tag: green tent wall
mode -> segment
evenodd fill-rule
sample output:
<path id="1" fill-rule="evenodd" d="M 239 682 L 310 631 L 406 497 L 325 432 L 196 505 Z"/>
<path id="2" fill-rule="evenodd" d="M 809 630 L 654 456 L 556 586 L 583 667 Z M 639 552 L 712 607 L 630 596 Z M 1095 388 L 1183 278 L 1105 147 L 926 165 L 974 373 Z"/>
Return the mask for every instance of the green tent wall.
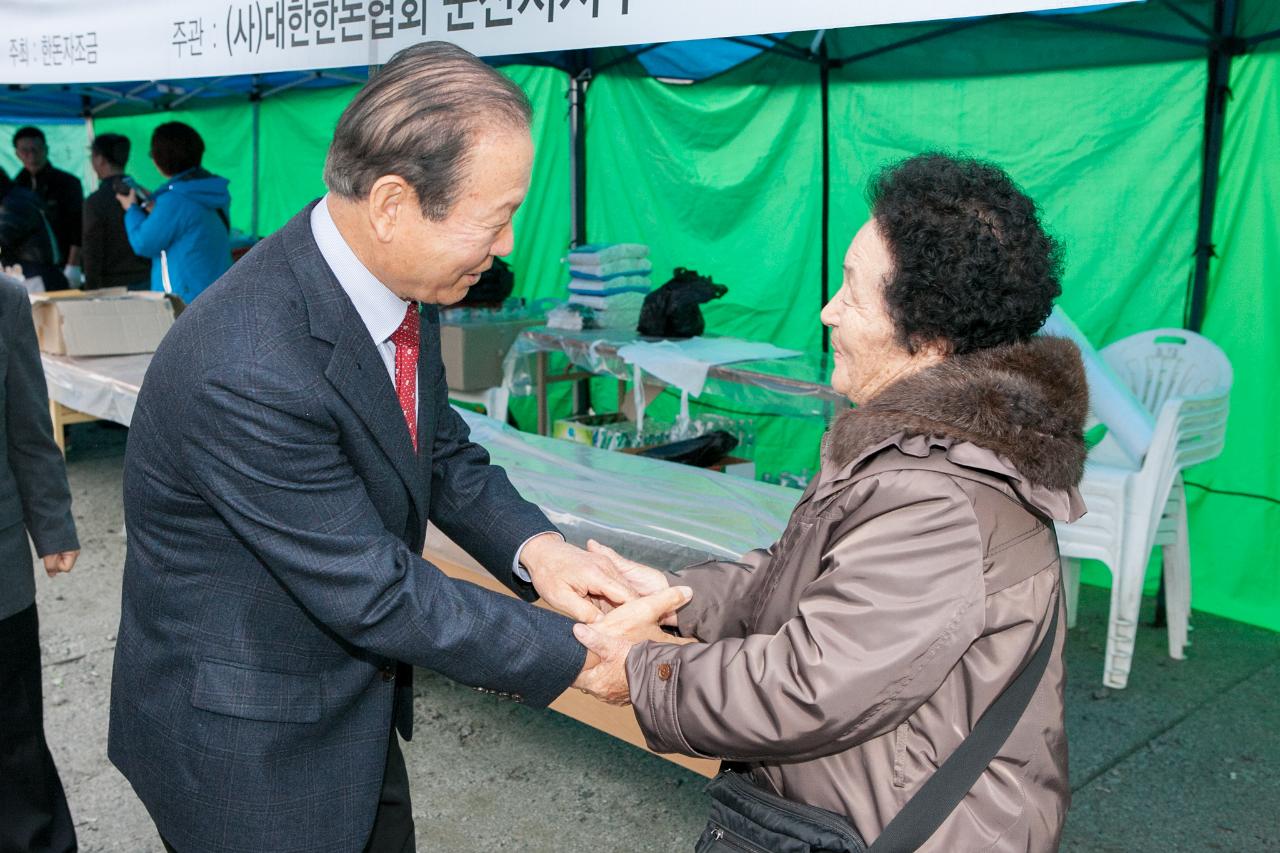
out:
<path id="1" fill-rule="evenodd" d="M 1129 62 L 1099 64 L 1089 58 L 1130 37 L 1039 26 L 1036 61 L 984 68 L 977 58 L 1025 49 L 1026 23 L 1012 21 L 904 48 L 873 62 L 851 63 L 830 73 L 829 288 L 837 288 L 843 249 L 868 213 L 862 187 L 879 166 L 921 150 L 938 149 L 986 157 L 1006 167 L 1041 205 L 1047 225 L 1067 246 L 1067 268 L 1062 304 L 1098 347 L 1144 328 L 1183 325 L 1194 258 L 1208 71 L 1204 55 L 1158 42 Z M 821 346 L 818 285 L 821 277 L 821 107 L 817 66 L 770 53 L 703 83 L 682 85 L 654 80 L 627 61 L 594 78 L 586 97 L 587 233 L 592 240 L 639 240 L 650 244 L 659 281 L 676 265 L 691 266 L 731 286 L 729 296 L 706 307 L 710 330 L 813 350 Z M 1280 54 L 1257 50 L 1233 60 L 1217 209 L 1204 332 L 1226 350 L 1236 370 L 1226 451 L 1218 460 L 1188 472 L 1196 608 L 1280 630 L 1280 395 L 1275 375 L 1280 366 L 1280 158 Z M 260 121 L 257 220 L 261 233 L 275 229 L 323 189 L 320 170 L 333 125 L 355 88 L 278 94 L 247 109 L 242 100 L 159 114 L 96 120 L 96 132 L 123 132 L 135 141 L 134 173 L 156 183 L 145 162 L 148 133 L 161 120 L 187 120 L 206 136 L 209 168 L 232 178 L 233 225 L 248 232 L 253 224 L 252 127 Z M 547 67 L 511 66 L 504 70 L 527 91 L 534 106 L 536 156 L 530 198 L 517 217 L 516 270 L 521 294 L 532 298 L 562 293 L 566 276 L 560 261 L 570 241 L 567 74 Z M 765 471 L 813 469 L 823 425 L 790 417 L 758 417 L 758 460 Z M 1277 12 L 1263 10 L 1242 22 L 1257 33 L 1277 28 Z M 532 419 L 527 401 L 514 412 L 526 426 Z M 613 401 L 606 384 L 597 381 L 596 400 Z M 669 398 L 654 409 L 659 416 L 675 407 Z M 563 385 L 553 404 L 567 411 Z M 1089 57 L 1070 52 L 1082 42 Z"/>

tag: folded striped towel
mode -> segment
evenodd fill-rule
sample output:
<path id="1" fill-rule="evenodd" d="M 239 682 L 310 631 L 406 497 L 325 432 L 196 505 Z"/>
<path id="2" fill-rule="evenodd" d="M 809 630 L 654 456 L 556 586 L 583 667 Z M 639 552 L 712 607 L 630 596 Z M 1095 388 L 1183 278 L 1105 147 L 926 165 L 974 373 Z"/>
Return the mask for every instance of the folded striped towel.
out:
<path id="1" fill-rule="evenodd" d="M 570 278 L 569 287 L 570 293 L 596 296 L 609 296 L 614 294 L 627 292 L 648 293 L 651 289 L 650 279 L 646 276 L 624 276 L 604 281 L 588 279 L 582 279 L 575 276 Z"/>
<path id="2" fill-rule="evenodd" d="M 600 267 L 607 264 L 629 259 L 638 260 L 647 258 L 649 251 L 648 245 L 633 243 L 617 243 L 613 244 L 590 244 L 577 247 L 569 252 L 568 259 L 571 266 Z M 631 268 L 638 269 L 638 265 Z"/>

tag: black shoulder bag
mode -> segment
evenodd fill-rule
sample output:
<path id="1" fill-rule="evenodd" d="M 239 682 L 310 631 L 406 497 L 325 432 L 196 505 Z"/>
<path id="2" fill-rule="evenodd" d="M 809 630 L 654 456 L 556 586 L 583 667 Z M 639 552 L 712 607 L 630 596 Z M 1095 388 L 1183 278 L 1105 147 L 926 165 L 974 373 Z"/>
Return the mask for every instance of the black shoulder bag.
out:
<path id="1" fill-rule="evenodd" d="M 710 819 L 696 846 L 695 853 L 901 853 L 915 851 L 931 837 L 969 791 L 999 751 L 1024 712 L 1045 671 L 1057 632 L 1059 605 L 1056 601 L 1048 630 L 1030 661 L 990 706 L 966 738 L 890 822 L 869 848 L 854 827 L 841 814 L 789 800 L 755 786 L 744 773 L 724 771 L 705 788 L 713 801 Z"/>

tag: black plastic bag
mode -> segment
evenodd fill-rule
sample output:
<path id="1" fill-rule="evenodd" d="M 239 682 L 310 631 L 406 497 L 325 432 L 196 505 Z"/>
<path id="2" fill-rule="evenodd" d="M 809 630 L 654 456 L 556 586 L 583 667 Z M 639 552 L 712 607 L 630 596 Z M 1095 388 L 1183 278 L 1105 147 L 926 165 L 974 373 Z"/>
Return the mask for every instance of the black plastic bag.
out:
<path id="1" fill-rule="evenodd" d="M 700 436 L 657 446 L 641 451 L 638 455 L 705 468 L 714 465 L 727 455 L 738 445 L 738 439 L 725 430 L 716 430 Z"/>
<path id="2" fill-rule="evenodd" d="M 675 269 L 672 279 L 645 297 L 637 329 L 640 336 L 663 338 L 688 338 L 701 335 L 706 327 L 699 305 L 722 297 L 727 293 L 728 287 L 713 282 L 710 277 L 700 275 L 695 271 L 680 267 Z"/>

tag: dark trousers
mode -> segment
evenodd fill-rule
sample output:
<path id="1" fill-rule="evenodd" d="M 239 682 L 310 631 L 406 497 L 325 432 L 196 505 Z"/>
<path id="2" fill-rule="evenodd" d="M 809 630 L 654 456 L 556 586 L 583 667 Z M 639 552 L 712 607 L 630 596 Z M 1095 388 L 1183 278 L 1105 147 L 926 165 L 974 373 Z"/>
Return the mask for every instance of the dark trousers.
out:
<path id="1" fill-rule="evenodd" d="M 33 604 L 24 610 L 0 621 L 0 853 L 72 853 L 78 849 L 75 832 L 62 785 L 46 742 L 43 725 L 43 707 L 37 607 Z"/>
<path id="2" fill-rule="evenodd" d="M 387 758 L 380 798 L 370 839 L 364 849 L 364 853 L 415 853 L 416 849 L 408 776 L 397 733 L 393 730 L 390 734 Z M 167 853 L 177 853 L 174 847 L 162 838 Z"/>
<path id="3" fill-rule="evenodd" d="M 414 853 L 416 849 L 408 775 L 397 734 L 394 729 L 390 733 L 387 760 L 379 803 L 371 836 L 365 848 L 365 853 Z"/>

